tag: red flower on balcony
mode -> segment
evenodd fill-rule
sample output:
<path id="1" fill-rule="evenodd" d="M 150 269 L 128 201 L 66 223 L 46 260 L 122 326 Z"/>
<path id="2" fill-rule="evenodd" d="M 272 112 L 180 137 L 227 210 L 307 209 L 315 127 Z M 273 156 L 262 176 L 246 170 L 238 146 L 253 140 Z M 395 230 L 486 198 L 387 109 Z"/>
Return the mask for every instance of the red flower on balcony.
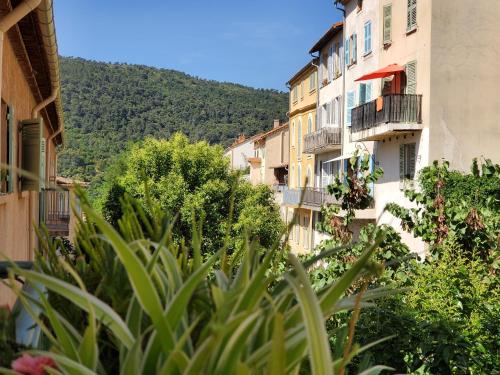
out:
<path id="1" fill-rule="evenodd" d="M 33 357 L 27 354 L 23 354 L 23 356 L 19 358 L 12 362 L 11 366 L 13 370 L 21 374 L 26 375 L 45 375 L 45 367 L 49 367 L 56 368 L 55 362 L 50 358 L 45 356 Z"/>

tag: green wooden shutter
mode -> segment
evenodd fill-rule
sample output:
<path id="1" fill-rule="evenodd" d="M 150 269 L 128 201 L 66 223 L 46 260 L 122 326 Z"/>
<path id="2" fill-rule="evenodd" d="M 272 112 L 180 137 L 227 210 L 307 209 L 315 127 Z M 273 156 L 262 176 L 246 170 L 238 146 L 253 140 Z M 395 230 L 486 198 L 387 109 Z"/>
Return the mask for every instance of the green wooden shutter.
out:
<path id="1" fill-rule="evenodd" d="M 392 4 L 390 4 L 383 7 L 383 44 L 390 43 L 392 38 L 391 32 L 392 26 Z"/>
<path id="2" fill-rule="evenodd" d="M 359 87 L 359 99 L 358 97 L 359 102 L 358 104 L 360 105 L 365 103 L 366 101 L 366 84 L 362 83 L 361 83 Z"/>
<path id="3" fill-rule="evenodd" d="M 352 61 L 353 63 L 357 61 L 357 33 L 353 34 L 353 44 L 352 53 L 353 53 L 352 57 Z"/>
<path id="4" fill-rule="evenodd" d="M 417 27 L 417 0 L 407 0 L 407 31 L 410 31 Z"/>
<path id="5" fill-rule="evenodd" d="M 406 145 L 402 144 L 399 147 L 399 170 L 400 180 L 400 184 L 404 182 L 405 176 L 405 146 Z"/>
<path id="6" fill-rule="evenodd" d="M 416 143 L 412 143 L 407 145 L 407 156 L 408 164 L 406 173 L 408 177 L 408 178 L 413 180 L 415 176 L 416 155 Z"/>
<path id="7" fill-rule="evenodd" d="M 416 66 L 417 62 L 415 61 L 411 61 L 405 65 L 407 83 L 406 81 L 406 94 L 416 94 L 416 87 L 417 83 L 416 72 Z"/>
<path id="8" fill-rule="evenodd" d="M 30 175 L 23 176 L 22 181 L 22 190 L 39 191 L 40 187 L 40 167 L 42 163 L 41 156 L 41 144 L 43 124 L 41 120 L 28 120 L 22 122 L 22 169 Z M 43 161 L 43 165 L 45 165 L 45 161 Z"/>
<path id="9" fill-rule="evenodd" d="M 14 168 L 16 167 L 16 154 L 15 137 L 16 131 L 15 126 L 14 111 L 12 107 L 8 106 L 7 109 L 7 120 L 8 126 L 7 133 L 8 137 L 7 142 L 7 163 L 9 167 L 7 179 L 7 192 L 10 193 L 14 192 L 15 178 Z"/>

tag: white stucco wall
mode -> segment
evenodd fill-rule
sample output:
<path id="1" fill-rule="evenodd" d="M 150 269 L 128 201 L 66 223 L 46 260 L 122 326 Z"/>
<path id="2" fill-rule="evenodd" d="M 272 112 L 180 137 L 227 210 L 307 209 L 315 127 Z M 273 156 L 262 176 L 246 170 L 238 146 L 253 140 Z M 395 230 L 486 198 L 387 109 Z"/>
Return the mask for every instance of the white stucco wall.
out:
<path id="1" fill-rule="evenodd" d="M 224 155 L 230 159 L 230 167 L 235 170 L 240 169 L 245 169 L 249 165 L 247 161 L 247 157 L 254 157 L 254 145 L 253 140 L 249 139 L 244 142 L 231 148 L 227 149 Z"/>

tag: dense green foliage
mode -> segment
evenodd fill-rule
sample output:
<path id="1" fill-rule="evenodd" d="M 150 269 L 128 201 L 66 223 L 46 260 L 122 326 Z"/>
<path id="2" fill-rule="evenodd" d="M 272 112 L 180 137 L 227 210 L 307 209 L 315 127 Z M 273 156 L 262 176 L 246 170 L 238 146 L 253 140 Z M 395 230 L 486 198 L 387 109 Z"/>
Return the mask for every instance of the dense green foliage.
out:
<path id="1" fill-rule="evenodd" d="M 251 240 L 258 239 L 262 246 L 268 247 L 279 240 L 284 224 L 279 215 L 279 210 L 269 187 L 262 185 L 254 187 L 247 182 L 239 181 L 239 174 L 230 170 L 221 146 L 212 146 L 203 141 L 192 143 L 183 134 L 176 134 L 169 140 L 158 140 L 150 138 L 138 143 L 122 156 L 117 165 L 112 169 L 104 187 L 102 209 L 106 219 L 116 227 L 116 219 L 121 217 L 120 206 L 120 199 L 124 192 L 135 198 L 145 207 L 149 207 L 148 200 L 158 210 L 169 213 L 171 216 L 178 215 L 178 222 L 173 233 L 174 241 L 192 237 L 192 226 L 193 216 L 204 218 L 202 227 L 204 238 L 202 245 L 202 253 L 212 253 L 223 246 L 230 221 L 232 224 L 229 233 L 231 240 L 228 245 L 231 252 L 242 248 L 241 238 L 244 230 Z"/>
<path id="2" fill-rule="evenodd" d="M 354 323 L 362 304 L 384 294 L 375 290 L 357 298 L 345 298 L 345 292 L 361 275 L 370 276 L 375 268 L 369 259 L 383 239 L 383 232 L 376 233 L 355 264 L 333 283 L 326 285 L 320 293 L 313 292 L 306 273 L 312 262 L 301 264 L 293 255 L 289 255 L 289 271 L 279 275 L 270 272 L 273 259 L 284 250 L 278 242 L 266 250 L 243 234 L 244 249 L 238 262 L 231 262 L 225 246 L 204 261 L 201 252 L 202 236 L 199 223 L 193 223 L 193 237 L 180 242 L 191 245 L 183 246 L 172 241 L 173 220 L 162 212 L 149 216 L 134 199 L 125 199 L 117 231 L 86 204 L 82 205 L 88 221 L 80 223 L 74 251 L 63 243 L 47 238 L 42 241 L 42 251 L 37 258 L 36 271 L 29 271 L 13 268 L 13 272 L 28 282 L 44 285 L 49 291 L 48 299 L 40 293 L 41 318 L 35 322 L 42 329 L 50 350 L 42 350 L 34 353 L 52 358 L 57 364 L 58 371 L 65 374 L 103 374 L 110 373 L 133 374 L 274 374 L 297 373 L 302 368 L 309 368 L 313 374 L 324 375 L 343 374 L 346 366 L 365 349 L 349 340 L 345 331 L 336 336 L 337 348 L 331 353 L 324 322 L 329 317 L 341 311 L 353 309 Z M 378 366 L 365 373 L 376 374 L 388 367 Z M 316 262 L 336 249 L 329 249 L 315 258 Z M 26 295 L 19 293 L 20 299 L 27 308 Z M 146 211 L 155 212 L 153 206 Z"/>
<path id="3" fill-rule="evenodd" d="M 274 118 L 283 120 L 288 107 L 288 95 L 274 90 L 255 89 L 239 85 L 205 80 L 176 71 L 129 64 L 112 64 L 62 57 L 60 61 L 62 96 L 65 118 L 65 137 L 67 146 L 60 156 L 60 173 L 65 176 L 99 183 L 102 174 L 111 159 L 123 150 L 127 142 L 141 140 L 147 136 L 166 139 L 179 130 L 193 140 L 204 139 L 211 143 L 227 144 L 239 134 L 252 135 L 270 127 Z"/>
<path id="4" fill-rule="evenodd" d="M 498 249 L 500 236 L 500 170 L 500 166 L 492 164 L 488 159 L 480 166 L 474 161 L 471 174 L 461 173 L 457 171 L 450 171 L 447 161 L 441 164 L 434 162 L 432 166 L 424 168 L 419 175 L 420 190 L 409 190 L 404 193 L 411 201 L 416 203 L 416 208 L 408 209 L 395 204 L 390 204 L 386 207 L 391 213 L 402 220 L 402 227 L 430 244 L 432 250 L 449 236 L 453 237 L 463 251 L 469 253 L 476 252 L 485 259 L 489 257 L 491 250 Z"/>

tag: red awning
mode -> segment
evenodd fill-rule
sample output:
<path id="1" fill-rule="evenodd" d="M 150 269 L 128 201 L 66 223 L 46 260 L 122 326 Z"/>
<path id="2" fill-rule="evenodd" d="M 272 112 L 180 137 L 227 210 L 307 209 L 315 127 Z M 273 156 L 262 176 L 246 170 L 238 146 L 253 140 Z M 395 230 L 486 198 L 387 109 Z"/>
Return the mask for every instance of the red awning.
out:
<path id="1" fill-rule="evenodd" d="M 392 64 L 380 69 L 375 71 L 368 74 L 366 74 L 359 78 L 354 81 L 358 81 L 369 80 L 373 79 L 382 78 L 393 75 L 397 73 L 403 72 L 405 69 L 401 66 L 397 64 Z"/>

